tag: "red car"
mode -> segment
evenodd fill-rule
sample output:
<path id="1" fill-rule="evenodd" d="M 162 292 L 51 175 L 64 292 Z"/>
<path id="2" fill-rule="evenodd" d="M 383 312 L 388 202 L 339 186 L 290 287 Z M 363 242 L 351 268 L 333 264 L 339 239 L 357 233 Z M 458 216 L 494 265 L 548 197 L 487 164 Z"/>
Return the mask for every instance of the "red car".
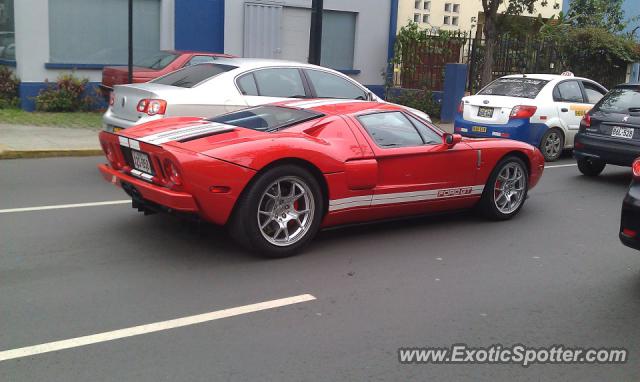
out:
<path id="1" fill-rule="evenodd" d="M 106 180 L 123 188 L 133 198 L 133 206 L 147 213 L 160 210 L 193 216 L 212 223 L 228 226 L 233 237 L 248 248 L 268 256 L 277 257 L 292 255 L 308 244 L 321 227 L 476 207 L 489 218 L 501 220 L 513 217 L 522 207 L 529 189 L 537 184 L 544 170 L 544 158 L 538 149 L 526 143 L 501 139 L 463 139 L 460 135 L 444 133 L 431 124 L 397 105 L 374 102 L 343 100 L 295 100 L 251 108 L 208 119 L 181 117 L 163 119 L 124 130 L 116 134 L 100 132 L 100 141 L 109 163 L 98 166 Z"/>
<path id="2" fill-rule="evenodd" d="M 217 57 L 232 57 L 234 56 L 224 54 L 204 52 L 166 51 L 162 51 L 155 55 L 145 57 L 134 62 L 132 83 L 143 83 L 159 77 L 171 72 L 187 66 L 203 63 L 213 62 Z M 107 66 L 103 68 L 101 88 L 106 91 L 111 91 L 114 85 L 123 84 L 128 83 L 128 66 Z"/>

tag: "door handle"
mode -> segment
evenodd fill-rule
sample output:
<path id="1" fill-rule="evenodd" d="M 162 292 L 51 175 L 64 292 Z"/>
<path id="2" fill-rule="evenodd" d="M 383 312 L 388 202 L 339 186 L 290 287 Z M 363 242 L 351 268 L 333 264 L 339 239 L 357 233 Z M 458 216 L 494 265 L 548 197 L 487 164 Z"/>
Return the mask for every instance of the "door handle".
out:
<path id="1" fill-rule="evenodd" d="M 561 112 L 567 112 L 570 111 L 566 108 L 561 108 Z"/>

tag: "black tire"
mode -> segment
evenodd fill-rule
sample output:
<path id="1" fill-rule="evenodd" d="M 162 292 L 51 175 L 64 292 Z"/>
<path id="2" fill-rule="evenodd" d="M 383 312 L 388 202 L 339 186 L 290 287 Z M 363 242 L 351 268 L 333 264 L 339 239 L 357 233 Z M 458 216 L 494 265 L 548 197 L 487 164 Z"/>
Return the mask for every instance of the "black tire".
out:
<path id="1" fill-rule="evenodd" d="M 606 163 L 602 161 L 596 159 L 590 158 L 584 158 L 584 157 L 577 160 L 578 169 L 583 175 L 593 177 L 597 176 L 605 169 Z"/>
<path id="2" fill-rule="evenodd" d="M 518 213 L 524 204 L 527 197 L 529 174 L 526 165 L 523 160 L 516 156 L 507 156 L 498 163 L 492 172 L 486 184 L 480 201 L 478 207 L 479 212 L 488 219 L 495 220 L 505 220 L 510 219 Z M 503 211 L 497 205 L 502 198 L 498 194 L 498 203 L 496 200 L 497 180 L 503 170 L 508 167 L 511 168 L 519 168 L 523 174 L 522 183 L 523 192 L 518 202 L 514 207 L 512 211 Z"/>
<path id="3" fill-rule="evenodd" d="M 557 160 L 561 155 L 563 151 L 564 147 L 564 135 L 561 129 L 555 128 L 551 128 L 546 131 L 541 140 L 540 145 L 540 149 L 544 157 L 546 162 L 552 162 Z"/>
<path id="4" fill-rule="evenodd" d="M 236 208 L 229 224 L 229 230 L 232 237 L 241 245 L 251 251 L 265 257 L 274 258 L 280 258 L 295 255 L 308 245 L 318 232 L 325 211 L 324 200 L 321 187 L 315 177 L 305 169 L 299 166 L 287 164 L 274 167 L 259 175 L 247 188 L 237 202 Z M 267 200 L 262 198 L 272 189 L 274 182 L 284 178 L 290 180 L 294 180 L 307 187 L 306 193 L 310 194 L 309 203 L 313 212 L 308 219 L 308 225 L 300 234 L 294 243 L 284 245 L 276 245 L 268 240 L 260 226 L 259 209 L 264 207 L 260 204 Z M 270 225 L 275 225 L 275 232 L 281 223 L 272 216 L 264 219 L 271 221 Z M 287 203 L 286 207 L 295 210 L 293 203 Z M 275 241 L 279 236 L 276 232 L 275 237 L 270 239 Z M 290 233 L 287 229 L 287 239 Z M 272 204 L 276 205 L 275 198 Z M 280 212 L 275 218 L 279 218 Z M 277 208 L 272 208 L 273 212 Z M 281 204 L 285 204 L 284 200 Z"/>

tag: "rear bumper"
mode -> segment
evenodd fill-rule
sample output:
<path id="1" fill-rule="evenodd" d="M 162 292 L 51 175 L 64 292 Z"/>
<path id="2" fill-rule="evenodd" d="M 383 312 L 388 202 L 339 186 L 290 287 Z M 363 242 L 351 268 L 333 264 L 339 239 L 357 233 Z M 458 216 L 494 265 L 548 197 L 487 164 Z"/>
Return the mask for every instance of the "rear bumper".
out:
<path id="1" fill-rule="evenodd" d="M 578 133 L 575 138 L 574 155 L 575 159 L 588 158 L 594 158 L 611 164 L 625 166 L 631 166 L 634 160 L 640 156 L 640 145 L 630 143 L 615 141 L 606 137 L 598 137 L 587 135 L 583 133 Z"/>
<path id="2" fill-rule="evenodd" d="M 127 193 L 135 202 L 142 203 L 148 201 L 163 207 L 168 212 L 198 213 L 199 211 L 197 204 L 193 196 L 187 193 L 172 191 L 168 189 L 154 185 L 142 180 L 133 177 L 116 170 L 107 164 L 99 164 L 98 168 L 104 178 L 109 182 L 124 189 Z"/>
<path id="3" fill-rule="evenodd" d="M 528 143 L 534 146 L 538 147 L 542 137 L 547 129 L 547 125 L 539 123 L 532 123 L 527 119 L 515 119 L 511 120 L 506 124 L 500 124 L 496 125 L 476 122 L 465 120 L 459 113 L 454 120 L 454 132 L 462 135 L 466 137 L 479 138 L 505 138 L 512 139 Z M 487 130 L 485 131 L 478 131 L 476 130 Z"/>
<path id="4" fill-rule="evenodd" d="M 105 112 L 102 119 L 103 125 L 103 130 L 110 132 L 114 132 L 114 128 L 124 129 L 148 122 L 161 119 L 165 116 L 162 115 L 150 116 L 145 116 L 135 121 L 126 120 L 118 117 L 114 115 L 110 108 Z"/>
<path id="5" fill-rule="evenodd" d="M 629 191 L 624 200 L 623 203 L 621 215 L 621 224 L 619 236 L 623 244 L 635 249 L 640 250 L 640 182 L 636 181 L 630 186 Z M 636 232 L 635 236 L 628 235 L 623 232 L 624 229 L 630 230 Z"/>

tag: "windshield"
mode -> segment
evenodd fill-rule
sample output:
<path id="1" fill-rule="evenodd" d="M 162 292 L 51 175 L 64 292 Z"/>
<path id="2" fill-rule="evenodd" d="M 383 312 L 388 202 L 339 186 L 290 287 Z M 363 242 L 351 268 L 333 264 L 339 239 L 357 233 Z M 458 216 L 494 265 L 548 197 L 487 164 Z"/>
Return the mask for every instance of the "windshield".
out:
<path id="1" fill-rule="evenodd" d="M 179 55 L 166 52 L 159 52 L 159 53 L 134 60 L 134 66 L 142 67 L 146 68 L 159 70 L 164 68 L 176 59 Z"/>
<path id="2" fill-rule="evenodd" d="M 518 97 L 534 99 L 548 82 L 549 81 L 531 78 L 501 78 L 491 83 L 479 92 L 477 94 L 486 95 L 506 96 L 513 97 Z"/>
<path id="3" fill-rule="evenodd" d="M 220 74 L 237 68 L 236 66 L 206 63 L 190 66 L 170 73 L 166 75 L 149 82 L 173 86 L 187 88 L 191 88 L 206 80 L 214 77 Z"/>
<path id="4" fill-rule="evenodd" d="M 625 114 L 631 112 L 636 112 L 640 111 L 640 87 L 626 87 L 622 88 L 616 88 L 610 91 L 594 108 L 596 110 L 612 113 L 616 113 Z"/>
<path id="5" fill-rule="evenodd" d="M 260 106 L 253 108 L 239 111 L 216 117 L 210 119 L 210 121 L 246 128 L 259 131 L 271 131 L 281 129 L 324 116 L 323 114 L 307 110 L 303 110 L 274 106 Z"/>

